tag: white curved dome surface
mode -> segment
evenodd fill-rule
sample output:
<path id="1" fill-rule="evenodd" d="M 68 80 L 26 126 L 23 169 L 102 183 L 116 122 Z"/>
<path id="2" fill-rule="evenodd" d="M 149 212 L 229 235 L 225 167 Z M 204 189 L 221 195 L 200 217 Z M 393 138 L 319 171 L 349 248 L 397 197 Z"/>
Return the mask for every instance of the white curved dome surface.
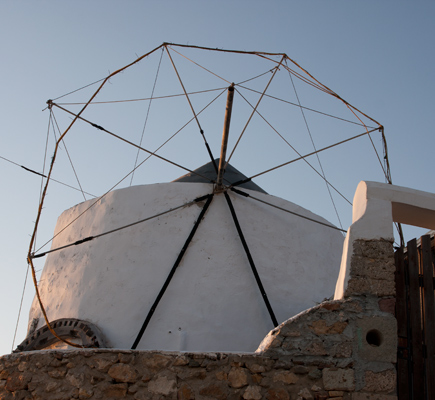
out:
<path id="1" fill-rule="evenodd" d="M 194 225 L 202 209 L 203 202 L 185 207 L 156 218 L 87 242 L 48 254 L 41 278 L 40 291 L 49 319 L 76 318 L 91 322 L 99 327 L 111 348 L 131 348 L 146 317 Z M 185 351 L 255 351 L 262 339 L 274 327 L 253 274 L 223 194 L 216 194 L 153 316 L 137 348 Z M 242 230 L 271 305 L 279 323 L 333 295 L 339 269 L 343 242 L 343 235 L 338 231 L 229 191 Z M 138 186 L 117 190 L 108 194 L 76 221 L 54 238 L 53 249 L 90 236 L 94 236 L 166 211 L 214 191 L 210 183 L 168 183 Z M 260 192 L 242 189 L 258 198 L 293 212 L 327 223 L 324 219 L 288 201 Z M 95 200 L 89 200 L 65 211 L 58 220 L 54 234 L 59 232 L 86 209 Z M 38 329 L 45 324 L 36 297 L 30 312 L 30 321 L 39 317 Z"/>

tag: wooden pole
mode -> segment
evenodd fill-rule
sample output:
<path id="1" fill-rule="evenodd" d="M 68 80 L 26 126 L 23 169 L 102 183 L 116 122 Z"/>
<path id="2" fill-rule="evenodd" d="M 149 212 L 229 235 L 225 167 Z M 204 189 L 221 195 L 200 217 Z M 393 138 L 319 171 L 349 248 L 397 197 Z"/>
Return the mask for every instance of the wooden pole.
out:
<path id="1" fill-rule="evenodd" d="M 221 149 L 218 171 L 216 188 L 218 191 L 222 190 L 223 186 L 222 182 L 223 180 L 225 161 L 228 140 L 232 109 L 234 93 L 234 83 L 232 83 L 228 90 L 226 108 L 224 124 Z"/>

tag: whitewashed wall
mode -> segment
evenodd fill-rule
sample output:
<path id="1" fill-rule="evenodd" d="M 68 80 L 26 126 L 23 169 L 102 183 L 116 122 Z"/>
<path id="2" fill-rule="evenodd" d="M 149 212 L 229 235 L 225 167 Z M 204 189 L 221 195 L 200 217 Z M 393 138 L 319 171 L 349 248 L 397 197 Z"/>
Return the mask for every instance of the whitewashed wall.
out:
<path id="1" fill-rule="evenodd" d="M 158 218 L 79 245 L 49 254 L 41 278 L 40 290 L 50 320 L 61 318 L 77 318 L 90 321 L 99 327 L 112 347 L 126 349 L 131 347 L 144 320 L 202 209 L 195 204 Z M 137 349 L 195 351 L 254 351 L 273 326 L 249 265 L 223 194 L 218 194 L 214 199 L 168 289 L 158 307 Z M 338 274 L 344 238 L 340 232 L 229 192 L 262 281 L 279 323 L 333 295 Z M 175 182 L 132 187 L 111 192 L 94 207 L 59 235 L 53 242 L 53 248 L 113 229 L 164 211 L 211 192 L 213 185 L 202 183 L 180 183 Z M 326 222 L 320 217 L 292 203 L 270 195 L 244 190 L 257 197 L 292 211 Z M 55 232 L 59 231 L 91 204 L 87 201 L 67 210 L 59 217 Z M 44 324 L 36 299 L 31 308 L 29 322 L 39 317 L 38 329 Z"/>

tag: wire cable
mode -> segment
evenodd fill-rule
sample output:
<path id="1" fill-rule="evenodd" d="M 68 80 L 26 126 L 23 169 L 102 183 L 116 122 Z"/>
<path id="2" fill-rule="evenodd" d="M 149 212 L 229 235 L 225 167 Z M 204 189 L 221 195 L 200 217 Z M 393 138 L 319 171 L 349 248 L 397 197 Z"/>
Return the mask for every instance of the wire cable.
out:
<path id="1" fill-rule="evenodd" d="M 60 337 L 59 336 L 52 327 L 49 320 L 44 306 L 42 302 L 38 286 L 35 269 L 31 257 L 32 251 L 36 238 L 36 234 L 38 229 L 43 207 L 51 176 L 57 156 L 60 140 L 62 140 L 88 106 L 98 94 L 107 81 L 113 76 L 135 64 L 161 47 L 162 45 L 138 58 L 138 59 L 122 68 L 119 69 L 107 76 L 89 100 L 75 116 L 67 128 L 56 142 L 54 151 L 47 176 L 47 180 L 43 190 L 37 213 L 33 232 L 30 240 L 27 259 L 30 264 L 36 295 L 42 313 L 48 329 L 58 340 L 74 347 L 82 348 L 84 346 L 80 346 Z M 51 99 L 47 102 L 50 108 Z"/>
<path id="2" fill-rule="evenodd" d="M 167 46 L 165 46 L 165 49 L 169 57 L 176 74 L 184 92 L 189 105 L 197 123 L 200 133 L 203 139 L 208 153 L 212 163 L 217 173 L 218 169 L 218 168 L 215 162 L 215 159 L 205 137 L 204 132 L 200 124 L 197 114 L 196 114 L 194 109 L 181 78 L 175 65 L 172 58 Z"/>
<path id="3" fill-rule="evenodd" d="M 303 161 L 317 174 L 324 180 L 327 185 L 328 185 L 347 202 L 351 205 L 353 204 L 337 189 L 311 164 L 310 165 L 309 161 L 304 158 L 303 157 Z M 277 131 L 265 117 L 257 110 L 256 112 L 283 141 L 299 156 L 302 157 L 301 153 L 296 150 L 283 136 L 283 135 Z M 247 103 L 249 105 L 253 108 L 252 104 L 236 89 L 237 91 L 241 96 Z"/>
<path id="4" fill-rule="evenodd" d="M 99 234 L 87 237 L 65 245 L 50 250 L 39 254 L 34 254 L 31 256 L 33 259 L 43 257 L 48 254 L 74 246 L 79 245 L 84 243 L 119 231 L 139 224 L 156 218 L 185 207 L 189 206 L 193 204 L 204 200 L 209 195 L 205 195 L 195 199 L 194 200 L 168 210 L 140 220 Z"/>
<path id="5" fill-rule="evenodd" d="M 326 175 L 318 153 L 316 153 L 316 157 L 320 167 L 322 174 L 321 174 L 325 181 L 327 190 L 330 198 L 338 220 L 341 228 L 343 228 L 341 220 L 334 200 L 329 186 L 326 182 L 327 182 Z M 289 71 L 289 76 L 296 96 L 308 133 L 314 150 L 316 151 L 317 149 L 313 138 L 303 109 L 302 109 L 300 100 L 291 74 Z"/>
<path id="6" fill-rule="evenodd" d="M 285 212 L 299 217 L 313 222 L 341 232 L 346 233 L 347 231 L 341 228 L 313 219 L 286 209 L 275 205 L 269 202 L 267 202 L 256 197 L 233 187 L 230 190 L 244 197 L 248 197 L 267 205 Z"/>
<path id="7" fill-rule="evenodd" d="M 392 183 L 390 178 L 389 177 L 389 173 L 385 170 L 377 150 L 369 132 L 367 132 L 370 141 L 375 152 L 375 154 L 377 158 L 385 177 L 388 183 Z M 353 114 L 362 122 L 361 120 L 356 113 L 352 106 L 351 106 L 345 102 L 346 105 Z M 383 131 L 381 125 L 378 130 Z M 386 152 L 386 150 L 384 147 L 384 152 Z M 366 130 L 368 131 L 368 129 L 366 126 Z"/>
<path id="8" fill-rule="evenodd" d="M 20 319 L 23 302 L 27 281 L 29 270 L 29 263 L 27 266 L 23 288 L 18 314 L 16 325 L 14 333 L 12 345 L 11 352 L 12 353 L 14 349 L 16 337 Z"/>
<path id="9" fill-rule="evenodd" d="M 256 79 L 269 73 L 273 73 L 274 69 L 275 68 L 273 68 L 263 73 L 248 79 L 243 81 L 236 84 L 234 85 L 237 86 L 241 86 L 243 84 Z"/>
<path id="10" fill-rule="evenodd" d="M 189 61 L 201 68 L 213 75 L 220 79 L 224 81 L 228 84 L 231 84 L 231 82 L 213 72 L 199 64 L 189 58 L 176 50 L 173 48 L 169 46 L 171 49 L 171 50 L 175 52 Z"/>
<path id="11" fill-rule="evenodd" d="M 339 120 L 352 124 L 364 127 L 366 127 L 366 126 L 371 129 L 375 127 L 365 125 L 365 124 L 349 120 L 323 112 L 304 106 L 299 106 L 298 104 L 270 95 L 266 93 L 265 96 L 266 97 L 285 103 L 292 105 L 296 107 L 300 107 L 306 110 L 322 115 Z M 254 93 L 261 94 L 261 92 L 245 86 L 243 86 L 239 84 L 234 85 L 237 86 L 246 90 L 254 92 Z"/>
<path id="12" fill-rule="evenodd" d="M 180 165 L 170 160 L 152 152 L 116 134 L 112 132 L 107 130 L 101 126 L 91 122 L 88 120 L 62 107 L 55 103 L 52 104 L 66 112 L 87 123 L 97 129 L 107 133 L 112 136 L 124 142 L 145 152 L 168 163 L 178 167 L 184 170 L 199 176 L 213 183 L 210 179 L 198 173 Z"/>
<path id="13" fill-rule="evenodd" d="M 275 69 L 264 90 L 262 94 L 258 100 L 256 105 L 244 127 L 229 156 L 224 167 L 225 168 L 226 168 L 234 153 L 242 137 L 252 118 L 255 113 L 255 112 L 264 96 L 264 95 L 271 83 L 276 74 L 279 69 L 279 67 L 284 60 L 284 56 L 280 63 Z"/>
<path id="14" fill-rule="evenodd" d="M 142 146 L 142 143 L 148 119 L 152 101 L 157 81 L 160 69 L 162 59 L 163 55 L 163 49 L 162 49 L 160 58 L 153 87 L 152 90 L 151 97 L 149 102 L 145 120 L 143 127 L 141 136 L 139 144 L 139 146 Z M 134 172 L 136 168 L 140 151 L 138 148 L 135 161 L 133 171 L 131 175 L 130 186 L 132 185 L 133 180 L 134 176 Z"/>
<path id="15" fill-rule="evenodd" d="M 178 94 L 168 95 L 162 96 L 158 96 L 151 98 L 125 99 L 121 100 L 101 101 L 96 101 L 91 103 L 90 105 L 112 104 L 115 103 L 133 102 L 142 101 L 159 100 L 178 97 L 184 97 L 185 95 L 183 92 Z M 188 95 L 193 95 L 206 93 L 221 90 L 226 89 L 226 87 L 218 87 L 220 88 L 209 89 L 200 91 L 188 92 Z M 65 103 L 61 102 L 57 105 L 83 105 L 88 103 L 82 102 L 73 102 Z"/>
<path id="16" fill-rule="evenodd" d="M 107 78 L 103 78 L 91 83 L 86 85 L 82 87 L 72 91 L 60 96 L 53 99 L 53 101 L 57 100 L 64 97 L 77 92 L 88 87 L 100 82 L 101 82 Z"/>
<path id="17" fill-rule="evenodd" d="M 62 142 L 64 146 L 65 150 L 74 174 L 78 184 L 81 192 L 85 201 L 87 200 L 82 187 L 75 168 L 73 163 L 66 145 L 65 139 L 62 139 Z M 58 130 L 60 136 L 60 132 L 59 126 L 52 110 L 50 110 L 50 117 L 52 117 Z M 56 138 L 56 133 L 55 136 Z"/>
<path id="18" fill-rule="evenodd" d="M 310 153 L 274 167 L 267 170 L 254 175 L 246 179 L 233 183 L 230 187 L 234 187 L 244 183 L 248 182 L 254 178 L 285 166 L 305 158 L 315 154 L 329 149 L 350 141 L 358 138 L 368 134 L 368 132 L 364 132 L 360 134 L 331 145 Z M 379 129 L 375 129 L 371 131 L 369 132 L 371 132 Z"/>
<path id="19" fill-rule="evenodd" d="M 30 168 L 26 167 L 8 159 L 2 156 L 0 156 L 0 158 L 21 168 L 27 171 L 47 179 L 47 176 Z M 55 182 L 75 190 L 81 192 L 81 190 L 72 186 L 62 182 L 53 178 L 50 179 Z M 86 192 L 83 192 L 86 194 L 93 197 L 97 197 L 96 196 L 90 193 Z"/>
<path id="20" fill-rule="evenodd" d="M 184 125 L 168 139 L 155 150 L 154 153 L 150 155 L 139 164 L 135 169 L 131 171 L 120 180 L 108 190 L 94 202 L 78 216 L 72 221 L 63 228 L 55 235 L 36 250 L 36 252 L 39 251 L 49 243 L 72 224 L 82 216 L 90 209 L 94 206 L 110 192 L 122 183 L 133 171 L 137 169 L 149 159 L 152 155 L 159 150 L 166 144 L 174 137 L 191 122 L 195 119 L 193 117 Z M 221 96 L 226 90 L 226 87 L 224 91 L 223 91 L 205 106 L 198 114 L 202 112 Z"/>

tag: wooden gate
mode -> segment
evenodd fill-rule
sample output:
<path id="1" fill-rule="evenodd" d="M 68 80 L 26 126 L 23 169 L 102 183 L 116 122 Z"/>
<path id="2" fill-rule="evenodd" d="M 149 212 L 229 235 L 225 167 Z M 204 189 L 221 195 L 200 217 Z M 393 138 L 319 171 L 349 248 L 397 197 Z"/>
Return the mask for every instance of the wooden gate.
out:
<path id="1" fill-rule="evenodd" d="M 407 243 L 407 248 L 398 249 L 395 254 L 396 266 L 396 314 L 398 325 L 398 351 L 397 376 L 398 400 L 418 400 L 422 399 L 431 400 L 435 399 L 435 316 L 434 293 L 434 263 L 435 259 L 434 240 L 429 235 L 425 235 L 418 241 L 414 239 Z"/>

